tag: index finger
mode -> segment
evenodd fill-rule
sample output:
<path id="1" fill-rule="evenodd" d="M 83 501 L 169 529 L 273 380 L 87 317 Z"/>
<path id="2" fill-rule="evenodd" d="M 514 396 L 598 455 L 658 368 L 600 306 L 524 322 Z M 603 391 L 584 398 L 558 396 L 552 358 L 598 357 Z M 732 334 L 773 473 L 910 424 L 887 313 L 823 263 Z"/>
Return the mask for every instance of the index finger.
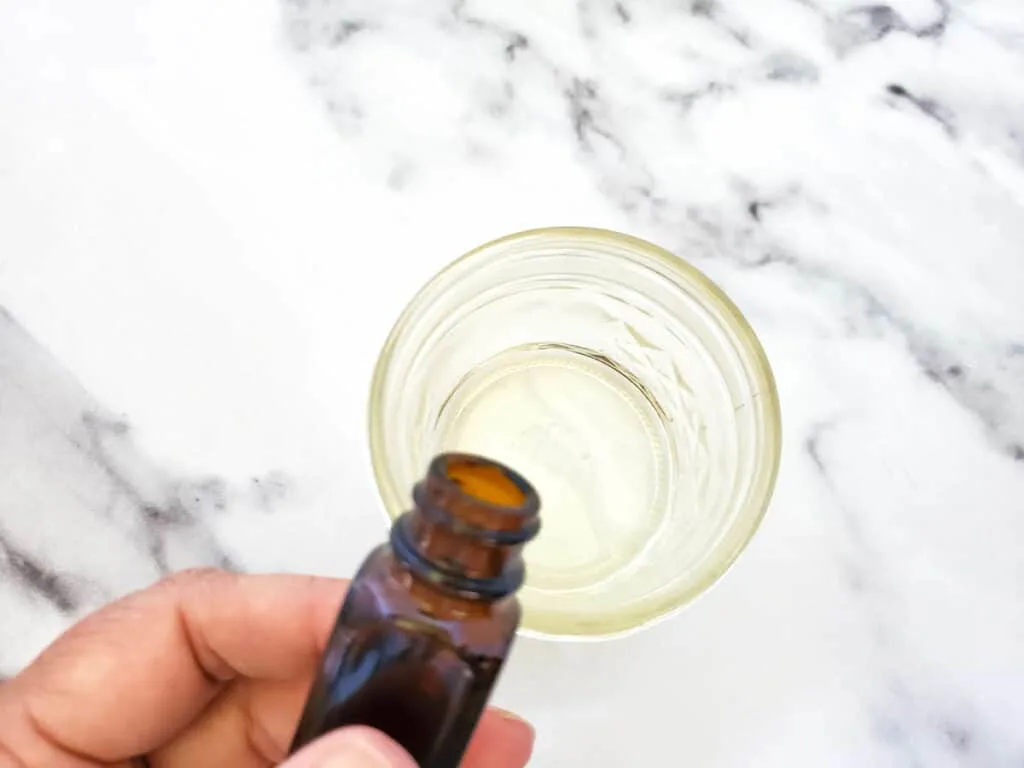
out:
<path id="1" fill-rule="evenodd" d="M 101 609 L 70 629 L 21 674 L 0 690 L 0 697 L 13 696 L 33 730 L 72 754 L 93 757 L 138 755 L 168 740 L 196 718 L 226 682 L 238 677 L 286 681 L 309 675 L 323 651 L 347 585 L 346 581 L 293 575 L 243 576 L 212 570 L 183 572 Z"/>

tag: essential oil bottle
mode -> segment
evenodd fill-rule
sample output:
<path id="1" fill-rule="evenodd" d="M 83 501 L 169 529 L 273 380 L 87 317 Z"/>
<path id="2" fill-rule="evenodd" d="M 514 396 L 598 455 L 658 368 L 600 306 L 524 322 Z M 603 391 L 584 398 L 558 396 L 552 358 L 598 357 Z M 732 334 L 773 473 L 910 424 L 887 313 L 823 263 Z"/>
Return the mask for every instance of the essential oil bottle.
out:
<path id="1" fill-rule="evenodd" d="M 394 521 L 388 541 L 367 557 L 351 584 L 313 684 L 292 745 L 292 753 L 332 729 L 360 724 L 381 730 L 404 747 L 422 768 L 457 768 L 513 642 L 521 616 L 516 594 L 525 577 L 522 549 L 539 532 L 539 496 L 522 476 L 495 461 L 466 454 L 441 454 L 432 460 L 425 478 L 413 489 L 413 508 Z"/>

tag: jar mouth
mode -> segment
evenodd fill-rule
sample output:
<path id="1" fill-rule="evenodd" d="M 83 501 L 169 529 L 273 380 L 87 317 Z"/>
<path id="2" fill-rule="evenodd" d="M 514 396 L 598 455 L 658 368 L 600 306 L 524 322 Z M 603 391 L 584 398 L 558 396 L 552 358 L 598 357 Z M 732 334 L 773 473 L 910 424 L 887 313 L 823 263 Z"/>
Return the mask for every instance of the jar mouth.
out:
<path id="1" fill-rule="evenodd" d="M 408 506 L 409 478 L 422 470 L 411 457 L 465 448 L 467 414 L 477 412 L 524 443 L 513 448 L 498 441 L 490 451 L 471 444 L 468 451 L 495 457 L 540 484 L 545 528 L 581 499 L 547 491 L 555 486 L 542 470 L 570 456 L 583 469 L 594 456 L 601 471 L 577 474 L 568 489 L 603 483 L 616 456 L 628 467 L 652 466 L 648 475 L 637 469 L 617 506 L 632 504 L 651 519 L 619 514 L 599 536 L 611 543 L 561 571 L 554 565 L 564 553 L 556 549 L 528 564 L 523 633 L 538 637 L 592 639 L 627 633 L 673 614 L 706 590 L 729 568 L 755 533 L 766 510 L 778 470 L 781 437 L 778 398 L 770 366 L 751 327 L 728 297 L 696 268 L 652 244 L 614 232 L 580 227 L 525 231 L 482 245 L 444 268 L 419 291 L 396 322 L 378 360 L 371 389 L 369 423 L 373 469 L 385 508 L 392 520 Z M 551 382 L 546 395 L 586 383 L 574 410 L 576 432 L 559 444 L 557 428 L 528 435 L 510 414 L 524 388 L 516 377 Z M 612 574 L 623 591 L 644 589 L 615 610 L 602 612 L 586 590 Z M 713 405 L 714 423 L 685 425 L 700 404 L 684 390 L 689 385 Z M 710 514 L 701 519 L 684 511 L 688 483 L 701 488 Z M 500 366 L 468 355 L 467 348 L 489 344 L 501 351 Z M 436 370 L 450 376 L 436 393 L 423 393 Z M 654 558 L 665 572 L 661 584 L 649 565 Z M 702 454 L 701 431 L 714 433 Z M 569 541 L 565 555 L 585 549 Z M 594 431 L 588 421 L 603 422 L 606 431 Z M 470 370 L 470 382 L 454 376 Z M 552 462 L 540 462 L 546 449 Z"/>

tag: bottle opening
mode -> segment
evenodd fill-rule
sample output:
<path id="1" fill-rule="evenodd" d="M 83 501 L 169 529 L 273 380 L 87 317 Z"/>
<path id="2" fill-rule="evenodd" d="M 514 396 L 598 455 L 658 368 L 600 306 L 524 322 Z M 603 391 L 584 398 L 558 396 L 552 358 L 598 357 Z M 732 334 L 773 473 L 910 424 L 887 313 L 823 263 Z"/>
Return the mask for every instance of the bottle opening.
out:
<path id="1" fill-rule="evenodd" d="M 460 488 L 463 493 L 475 499 L 492 505 L 506 507 L 518 507 L 524 504 L 527 497 L 525 492 L 501 467 L 469 458 L 452 458 L 447 463 L 445 475 Z"/>

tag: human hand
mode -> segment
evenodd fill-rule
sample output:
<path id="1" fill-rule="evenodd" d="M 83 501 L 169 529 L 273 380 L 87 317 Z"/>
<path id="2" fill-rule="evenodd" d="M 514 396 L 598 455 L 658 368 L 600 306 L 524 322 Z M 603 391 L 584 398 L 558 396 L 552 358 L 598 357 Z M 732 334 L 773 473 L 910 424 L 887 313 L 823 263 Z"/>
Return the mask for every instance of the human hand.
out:
<path id="1" fill-rule="evenodd" d="M 204 570 L 184 572 L 109 605 L 70 628 L 18 676 L 0 686 L 0 768 L 85 768 L 96 766 L 263 768 L 282 762 L 347 585 L 345 581 L 301 576 L 249 576 Z M 407 753 L 382 734 L 365 728 L 348 728 L 332 733 L 290 758 L 281 768 L 417 768 Z M 533 741 L 532 727 L 515 717 L 490 708 L 481 719 L 461 768 L 523 768 L 529 758 Z"/>

